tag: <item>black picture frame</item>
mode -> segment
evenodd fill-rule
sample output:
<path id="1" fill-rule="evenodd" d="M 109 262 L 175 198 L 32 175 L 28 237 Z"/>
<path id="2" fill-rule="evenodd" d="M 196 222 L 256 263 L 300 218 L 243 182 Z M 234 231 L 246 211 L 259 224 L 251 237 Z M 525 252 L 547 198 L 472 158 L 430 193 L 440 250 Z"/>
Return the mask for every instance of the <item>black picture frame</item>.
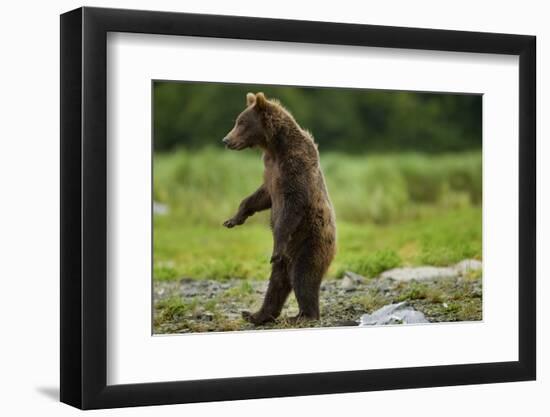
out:
<path id="1" fill-rule="evenodd" d="M 536 40 L 533 36 L 272 19 L 83 7 L 61 15 L 61 313 L 61 401 L 82 409 L 105 408 L 351 392 L 534 380 L 536 376 L 536 148 L 535 140 L 536 76 Z M 519 361 L 506 362 L 264 376 L 107 386 L 106 300 L 107 296 L 107 182 L 106 41 L 108 32 L 120 32 L 328 44 L 515 55 L 519 56 L 519 299 Z"/>

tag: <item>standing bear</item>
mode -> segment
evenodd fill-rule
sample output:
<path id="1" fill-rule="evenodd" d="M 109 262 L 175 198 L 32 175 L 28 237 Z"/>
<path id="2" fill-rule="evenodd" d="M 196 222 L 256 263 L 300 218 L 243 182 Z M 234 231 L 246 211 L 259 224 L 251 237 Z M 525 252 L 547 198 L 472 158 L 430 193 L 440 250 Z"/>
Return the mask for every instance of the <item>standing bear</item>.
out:
<path id="1" fill-rule="evenodd" d="M 243 312 L 243 317 L 251 323 L 258 325 L 274 320 L 278 317 L 289 294 L 293 288 L 299 307 L 299 313 L 294 319 L 319 319 L 319 294 L 321 281 L 334 256 L 336 248 L 336 236 L 335 217 L 320 164 L 317 147 L 310 133 L 301 128 L 290 113 L 278 101 L 266 99 L 263 93 L 247 93 L 247 108 L 237 117 L 235 125 L 223 140 L 227 148 L 234 150 L 257 147 L 263 151 L 264 174 L 263 183 L 256 191 L 241 202 L 236 214 L 223 224 L 229 228 L 243 224 L 248 217 L 259 211 L 271 209 L 271 225 L 274 245 L 271 259 L 272 269 L 268 287 L 262 307 L 255 313 Z"/>

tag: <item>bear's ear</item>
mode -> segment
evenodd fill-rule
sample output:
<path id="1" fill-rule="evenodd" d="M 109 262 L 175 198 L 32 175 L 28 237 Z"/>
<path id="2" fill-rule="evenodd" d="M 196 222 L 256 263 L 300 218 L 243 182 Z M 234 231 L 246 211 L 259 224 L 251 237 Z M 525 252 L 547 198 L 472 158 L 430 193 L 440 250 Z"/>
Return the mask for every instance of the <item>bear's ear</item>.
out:
<path id="1" fill-rule="evenodd" d="M 247 92 L 246 98 L 247 102 L 247 106 L 251 106 L 255 104 L 256 100 L 256 96 L 254 94 L 249 92 L 248 94 Z"/>
<path id="2" fill-rule="evenodd" d="M 268 102 L 263 92 L 258 92 L 255 97 L 255 102 L 259 110 L 264 110 L 267 108 Z"/>

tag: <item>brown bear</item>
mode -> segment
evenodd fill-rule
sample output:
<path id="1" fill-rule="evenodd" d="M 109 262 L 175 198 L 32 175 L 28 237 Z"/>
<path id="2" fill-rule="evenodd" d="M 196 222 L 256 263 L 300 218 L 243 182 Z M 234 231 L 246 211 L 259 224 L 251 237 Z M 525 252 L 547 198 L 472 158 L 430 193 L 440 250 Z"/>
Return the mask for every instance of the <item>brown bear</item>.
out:
<path id="1" fill-rule="evenodd" d="M 229 228 L 243 224 L 248 217 L 259 211 L 271 209 L 271 226 L 274 244 L 271 260 L 272 270 L 266 295 L 261 308 L 255 313 L 243 312 L 243 317 L 251 323 L 258 325 L 274 320 L 278 317 L 289 294 L 293 288 L 299 307 L 299 313 L 294 319 L 319 319 L 319 294 L 321 281 L 334 256 L 336 248 L 336 235 L 335 216 L 319 161 L 318 149 L 311 134 L 300 127 L 291 114 L 277 100 L 267 100 L 263 93 L 247 93 L 247 108 L 237 117 L 235 125 L 222 141 L 228 149 L 239 150 L 251 147 L 258 147 L 263 151 L 264 173 L 263 183 L 256 191 L 241 202 L 236 214 L 223 224 Z"/>

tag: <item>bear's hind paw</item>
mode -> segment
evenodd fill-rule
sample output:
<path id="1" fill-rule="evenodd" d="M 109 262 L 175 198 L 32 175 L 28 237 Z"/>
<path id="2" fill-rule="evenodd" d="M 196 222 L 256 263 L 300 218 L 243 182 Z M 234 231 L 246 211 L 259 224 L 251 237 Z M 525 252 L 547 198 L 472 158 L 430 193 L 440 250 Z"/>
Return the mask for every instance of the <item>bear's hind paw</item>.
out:
<path id="1" fill-rule="evenodd" d="M 259 312 L 255 313 L 252 313 L 248 311 L 242 311 L 242 318 L 247 321 L 255 325 L 259 325 L 274 321 L 274 317 L 267 315 L 265 315 Z"/>

